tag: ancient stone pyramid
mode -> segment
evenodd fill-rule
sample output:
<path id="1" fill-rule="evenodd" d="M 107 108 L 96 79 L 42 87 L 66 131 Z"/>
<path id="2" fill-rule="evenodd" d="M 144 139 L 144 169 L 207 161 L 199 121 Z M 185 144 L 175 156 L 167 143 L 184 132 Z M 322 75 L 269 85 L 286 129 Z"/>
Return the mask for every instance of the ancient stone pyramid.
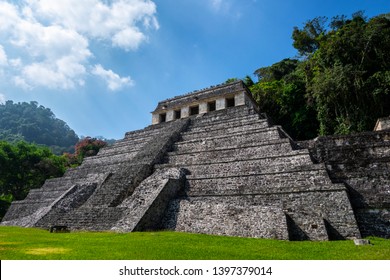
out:
<path id="1" fill-rule="evenodd" d="M 307 149 L 302 149 L 278 126 L 271 125 L 265 115 L 260 113 L 248 90 L 242 82 L 238 82 L 214 87 L 160 102 L 153 114 L 152 125 L 140 130 L 126 133 L 125 138 L 100 151 L 97 156 L 86 158 L 80 167 L 68 170 L 62 178 L 47 180 L 40 189 L 31 190 L 25 200 L 13 202 L 3 221 L 2 225 L 14 225 L 47 228 L 51 226 L 65 226 L 72 230 L 91 230 L 95 231 L 112 230 L 123 232 L 164 229 L 198 233 L 293 240 L 326 240 L 361 237 L 345 183 L 332 183 L 324 163 L 314 163 Z"/>

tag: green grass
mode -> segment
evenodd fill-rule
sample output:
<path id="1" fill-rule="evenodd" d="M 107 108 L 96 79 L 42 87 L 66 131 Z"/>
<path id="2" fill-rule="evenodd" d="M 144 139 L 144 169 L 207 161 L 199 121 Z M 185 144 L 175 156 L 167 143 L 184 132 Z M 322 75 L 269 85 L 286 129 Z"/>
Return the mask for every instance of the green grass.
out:
<path id="1" fill-rule="evenodd" d="M 228 237 L 172 232 L 142 232 L 122 234 L 108 232 L 98 233 L 90 232 L 50 233 L 45 230 L 29 228 L 7 227 L 1 226 L 0 231 L 0 260 L 15 260 L 42 259 L 63 260 L 67 259 L 76 260 L 206 260 L 231 260 L 235 259 L 252 260 L 266 259 L 271 260 L 327 260 L 334 259 L 355 260 L 390 259 L 390 240 L 375 238 L 370 238 L 372 246 L 355 246 L 353 241 L 311 242 L 296 242 L 249 238 Z"/>

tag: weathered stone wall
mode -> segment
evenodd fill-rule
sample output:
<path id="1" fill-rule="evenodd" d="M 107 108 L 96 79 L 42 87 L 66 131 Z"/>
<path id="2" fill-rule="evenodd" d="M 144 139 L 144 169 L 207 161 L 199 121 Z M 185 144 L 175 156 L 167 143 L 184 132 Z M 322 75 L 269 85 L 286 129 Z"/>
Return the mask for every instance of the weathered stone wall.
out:
<path id="1" fill-rule="evenodd" d="M 347 136 L 343 136 L 321 137 L 306 144 L 310 149 L 311 155 L 315 161 L 325 163 L 331 179 L 335 182 L 343 183 L 347 186 L 349 195 L 359 226 L 361 232 L 363 236 L 378 236 L 388 238 L 390 237 L 390 174 L 389 170 L 390 164 L 390 131 L 379 131 L 377 132 L 368 132 Z"/>
<path id="2" fill-rule="evenodd" d="M 345 190 L 322 192 L 272 193 L 265 195 L 248 194 L 232 195 L 184 196 L 171 202 L 164 220 L 165 228 L 172 230 L 210 234 L 227 235 L 298 240 L 332 240 L 359 237 L 359 232 Z M 297 232 L 301 232 L 301 237 Z"/>
<path id="3" fill-rule="evenodd" d="M 174 151 L 168 153 L 162 167 L 180 166 L 187 170 L 187 181 L 179 197 L 171 202 L 164 220 L 164 227 L 173 230 L 215 234 L 300 240 L 304 239 L 315 240 L 355 238 L 360 236 L 352 208 L 344 185 L 332 183 L 323 164 L 314 164 L 307 150 L 293 150 L 296 146 L 284 131 L 277 126 L 269 127 L 268 121 L 261 118 L 255 111 L 233 108 L 219 120 L 211 113 L 200 118 L 194 118 L 187 132 L 182 134 L 182 140 L 174 145 Z"/>
<path id="4" fill-rule="evenodd" d="M 126 209 L 122 219 L 118 221 L 112 230 L 124 232 L 138 231 L 156 229 L 160 228 L 162 219 L 168 204 L 177 194 L 178 191 L 183 188 L 185 175 L 182 169 L 159 169 L 141 183 L 135 190 L 133 194 L 124 200 L 119 206 L 120 207 Z"/>
<path id="5" fill-rule="evenodd" d="M 281 239 L 288 239 L 288 235 L 286 219 L 281 207 L 269 206 L 265 206 L 260 203 L 254 203 L 252 197 L 236 196 L 227 197 L 213 196 L 211 197 L 191 197 L 174 200 L 171 203 L 164 221 L 165 227 L 171 230 L 209 234 L 226 235 L 248 237 L 257 237 Z"/>

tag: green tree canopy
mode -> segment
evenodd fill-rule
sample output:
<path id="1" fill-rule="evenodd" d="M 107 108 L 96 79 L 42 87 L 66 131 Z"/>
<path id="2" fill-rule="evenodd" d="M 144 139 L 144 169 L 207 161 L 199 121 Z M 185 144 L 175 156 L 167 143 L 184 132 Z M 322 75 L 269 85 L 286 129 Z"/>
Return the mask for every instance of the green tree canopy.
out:
<path id="1" fill-rule="evenodd" d="M 16 144 L 11 144 L 5 141 L 0 141 L 0 197 L 12 196 L 12 198 L 17 200 L 24 199 L 30 189 L 41 187 L 46 179 L 62 176 L 65 171 L 64 165 L 65 161 L 63 157 L 54 155 L 48 148 L 39 146 L 25 142 L 19 142 Z"/>
<path id="2" fill-rule="evenodd" d="M 337 29 L 330 29 L 323 36 L 318 49 L 304 62 L 305 66 L 307 94 L 315 102 L 318 120 L 320 124 L 319 132 L 321 135 L 328 134 L 344 134 L 372 129 L 377 118 L 390 115 L 390 20 L 388 16 L 378 16 L 368 20 L 360 13 L 356 13 L 351 20 L 339 20 L 336 25 L 333 21 L 329 26 L 337 26 Z"/>
<path id="3" fill-rule="evenodd" d="M 362 12 L 356 12 L 350 19 L 343 15 L 333 17 L 330 21 L 325 17 L 320 17 L 307 21 L 302 28 L 295 27 L 292 33 L 293 45 L 300 55 L 300 59 L 285 59 L 270 66 L 257 69 L 254 74 L 259 78 L 258 82 L 250 87 L 254 96 L 259 103 L 261 110 L 271 116 L 275 123 L 283 125 L 292 137 L 299 140 L 308 139 L 318 135 L 341 134 L 371 130 L 378 117 L 390 116 L 390 14 L 376 16 L 368 20 Z"/>

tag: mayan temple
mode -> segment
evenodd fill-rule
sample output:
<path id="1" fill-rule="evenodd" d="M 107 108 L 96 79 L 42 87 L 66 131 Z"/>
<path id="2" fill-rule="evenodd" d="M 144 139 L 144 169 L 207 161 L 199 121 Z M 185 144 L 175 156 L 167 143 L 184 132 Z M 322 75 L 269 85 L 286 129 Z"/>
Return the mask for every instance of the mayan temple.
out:
<path id="1" fill-rule="evenodd" d="M 208 234 L 293 240 L 326 240 L 353 239 L 368 236 L 390 237 L 390 130 L 386 129 L 349 136 L 321 137 L 317 139 L 300 143 L 294 141 L 280 126 L 272 125 L 266 115 L 260 112 L 249 91 L 241 80 L 233 83 L 213 87 L 159 102 L 152 114 L 152 124 L 143 129 L 126 133 L 125 137 L 111 146 L 101 149 L 97 156 L 85 158 L 81 166 L 67 170 L 63 177 L 47 180 L 41 188 L 31 190 L 25 200 L 13 202 L 1 225 L 48 228 L 62 225 L 70 230 L 113 231 L 124 232 L 154 230 L 167 230 Z"/>

